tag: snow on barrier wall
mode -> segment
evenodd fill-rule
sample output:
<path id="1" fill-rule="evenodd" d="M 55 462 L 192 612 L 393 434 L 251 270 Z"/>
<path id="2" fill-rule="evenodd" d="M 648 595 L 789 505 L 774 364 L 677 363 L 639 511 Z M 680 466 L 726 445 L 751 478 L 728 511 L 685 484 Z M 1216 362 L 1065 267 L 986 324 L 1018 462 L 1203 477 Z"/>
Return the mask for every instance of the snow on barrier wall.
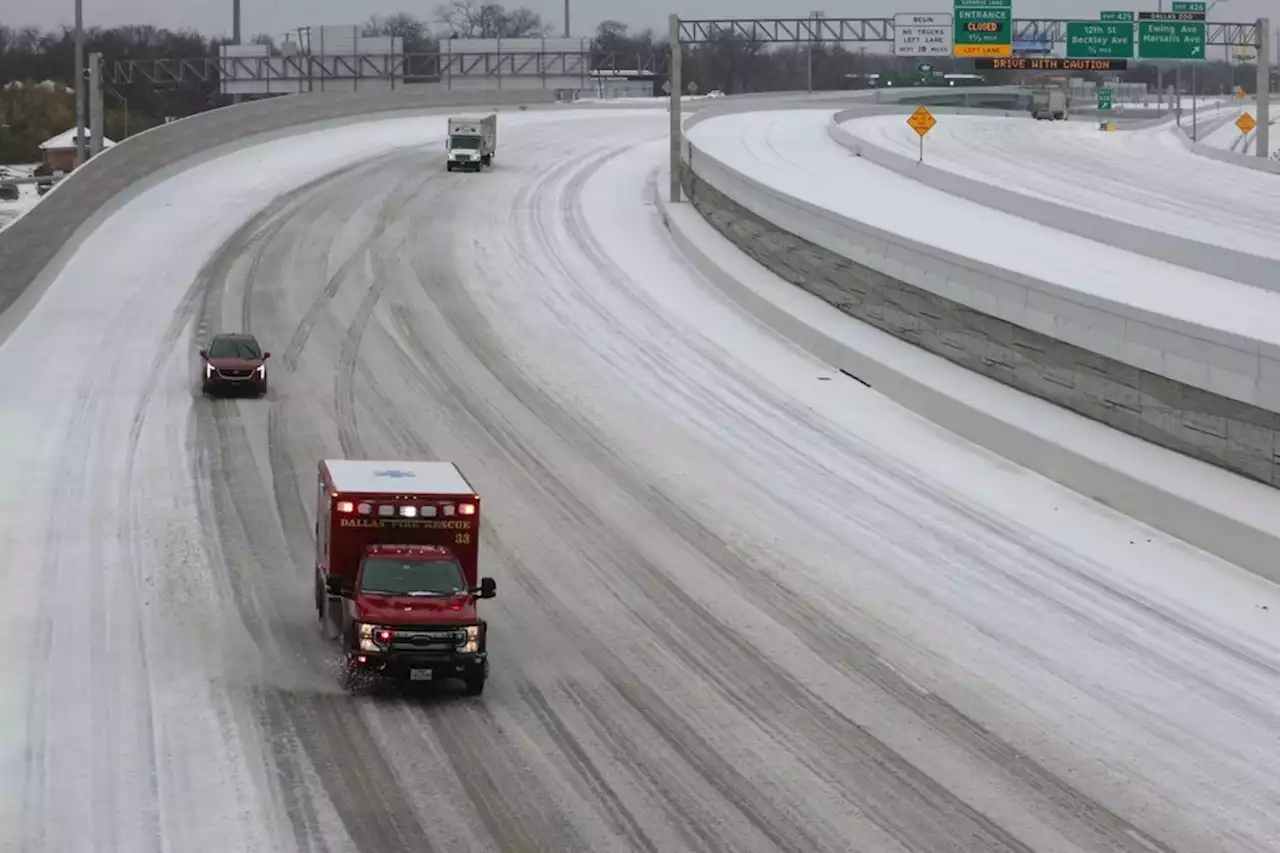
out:
<path id="1" fill-rule="evenodd" d="M 1163 232 L 1111 218 L 1087 214 L 1077 209 L 996 186 L 922 163 L 870 142 L 842 126 L 844 122 L 864 116 L 863 111 L 853 109 L 834 114 L 827 131 L 834 141 L 866 160 L 931 187 L 1042 225 L 1149 257 L 1213 275 L 1225 275 L 1234 280 L 1271 290 L 1280 290 L 1280 282 L 1275 273 L 1275 260 Z M 1186 138 L 1175 126 L 1170 128 L 1181 140 Z"/>
<path id="2" fill-rule="evenodd" d="M 848 219 L 775 190 L 731 168 L 686 140 L 682 146 L 682 181 L 687 196 L 713 226 L 766 268 L 862 321 L 974 371 L 1128 433 L 1273 486 L 1280 485 L 1275 455 L 1280 415 L 1280 348 L 1114 303 L 968 259 Z M 1167 362 L 1204 381 L 1202 386 L 1161 374 Z M 1230 388 L 1231 395 L 1215 393 L 1214 384 Z M 1252 394 L 1263 406 L 1237 399 Z"/>

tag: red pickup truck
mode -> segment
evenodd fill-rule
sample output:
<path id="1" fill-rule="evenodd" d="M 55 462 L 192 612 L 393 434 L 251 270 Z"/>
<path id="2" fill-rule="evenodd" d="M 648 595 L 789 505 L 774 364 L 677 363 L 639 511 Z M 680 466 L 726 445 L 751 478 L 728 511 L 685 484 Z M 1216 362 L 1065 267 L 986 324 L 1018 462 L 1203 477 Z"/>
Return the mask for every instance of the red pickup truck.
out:
<path id="1" fill-rule="evenodd" d="M 489 669 L 485 620 L 479 617 L 476 601 L 497 595 L 493 578 L 477 578 L 481 499 L 454 464 L 447 462 L 327 460 L 319 462 L 316 543 L 315 606 L 326 637 L 340 641 L 344 652 L 343 685 L 348 691 L 379 677 L 422 683 L 461 678 L 469 695 L 482 694 Z"/>

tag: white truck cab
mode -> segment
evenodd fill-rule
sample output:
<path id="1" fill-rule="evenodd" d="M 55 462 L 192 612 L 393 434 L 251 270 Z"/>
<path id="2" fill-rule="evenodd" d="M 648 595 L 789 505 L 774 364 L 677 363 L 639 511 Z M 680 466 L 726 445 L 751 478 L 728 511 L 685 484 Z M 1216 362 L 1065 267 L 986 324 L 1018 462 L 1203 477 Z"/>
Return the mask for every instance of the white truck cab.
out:
<path id="1" fill-rule="evenodd" d="M 496 131 L 497 113 L 490 113 L 485 115 L 449 117 L 448 122 L 448 134 L 446 139 L 447 161 L 447 171 L 453 171 L 458 169 L 479 171 L 486 166 L 491 166 L 496 148 Z"/>

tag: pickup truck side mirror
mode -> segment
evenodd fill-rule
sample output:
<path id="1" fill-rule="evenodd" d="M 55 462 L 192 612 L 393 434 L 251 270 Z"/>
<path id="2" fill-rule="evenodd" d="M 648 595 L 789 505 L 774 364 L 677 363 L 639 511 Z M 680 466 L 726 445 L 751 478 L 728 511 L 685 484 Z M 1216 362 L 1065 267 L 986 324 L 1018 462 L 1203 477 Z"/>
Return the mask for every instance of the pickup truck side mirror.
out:
<path id="1" fill-rule="evenodd" d="M 270 358 L 271 356 L 271 352 L 266 350 L 263 354 L 263 359 L 265 360 Z"/>
<path id="2" fill-rule="evenodd" d="M 486 577 L 481 579 L 480 585 L 478 589 L 478 597 L 482 599 L 488 599 L 496 597 L 496 583 L 494 579 L 490 577 Z"/>
<path id="3" fill-rule="evenodd" d="M 200 357 L 207 359 L 208 355 L 208 349 L 200 349 L 199 352 Z"/>

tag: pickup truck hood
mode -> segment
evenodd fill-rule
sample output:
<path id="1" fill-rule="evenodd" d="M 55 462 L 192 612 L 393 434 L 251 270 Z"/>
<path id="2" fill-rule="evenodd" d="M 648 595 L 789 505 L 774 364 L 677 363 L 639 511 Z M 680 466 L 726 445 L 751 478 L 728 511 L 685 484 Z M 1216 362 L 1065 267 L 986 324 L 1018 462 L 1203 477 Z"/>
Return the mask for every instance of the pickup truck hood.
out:
<path id="1" fill-rule="evenodd" d="M 354 605 L 356 619 L 362 622 L 391 626 L 402 625 L 432 625 L 447 626 L 476 624 L 478 618 L 474 602 L 470 595 L 462 595 L 445 598 L 432 598 L 417 596 L 396 596 L 362 595 L 355 600 Z"/>

